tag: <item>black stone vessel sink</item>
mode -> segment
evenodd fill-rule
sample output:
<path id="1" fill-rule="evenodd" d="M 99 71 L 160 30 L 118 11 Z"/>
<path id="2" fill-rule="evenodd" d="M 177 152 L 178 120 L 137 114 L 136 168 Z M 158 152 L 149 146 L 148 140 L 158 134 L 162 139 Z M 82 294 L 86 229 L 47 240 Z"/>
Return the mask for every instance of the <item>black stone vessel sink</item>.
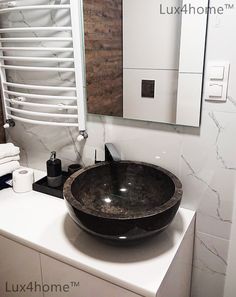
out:
<path id="1" fill-rule="evenodd" d="M 182 185 L 178 178 L 168 171 L 160 167 L 146 163 L 126 161 L 121 161 L 117 162 L 103 162 L 98 164 L 81 170 L 73 174 L 66 182 L 64 186 L 64 197 L 68 206 L 70 215 L 73 219 L 82 229 L 91 234 L 104 239 L 120 242 L 127 242 L 137 240 L 154 235 L 166 229 L 173 219 L 179 207 L 182 196 Z"/>

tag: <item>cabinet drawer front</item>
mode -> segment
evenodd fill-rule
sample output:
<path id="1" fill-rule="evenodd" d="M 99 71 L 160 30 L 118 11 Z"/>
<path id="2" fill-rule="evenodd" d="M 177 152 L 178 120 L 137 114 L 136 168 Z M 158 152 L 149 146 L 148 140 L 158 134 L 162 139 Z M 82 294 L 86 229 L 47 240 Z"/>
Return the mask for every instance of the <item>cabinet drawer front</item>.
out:
<path id="1" fill-rule="evenodd" d="M 40 287 L 42 283 L 41 277 L 40 260 L 40 254 L 33 250 L 15 242 L 4 237 L 0 236 L 0 296 L 3 297 L 43 297 L 43 293 L 39 291 L 31 291 L 31 285 L 37 283 Z"/>
<path id="2" fill-rule="evenodd" d="M 43 278 L 43 283 L 49 285 L 56 284 L 62 287 L 58 286 L 58 291 L 62 290 L 61 292 L 56 292 L 51 290 L 51 292 L 44 293 L 46 297 L 86 297 L 90 297 L 94 296 L 99 297 L 141 297 L 133 293 L 103 280 L 93 276 L 80 270 L 74 268 L 68 265 L 41 254 L 41 259 Z M 63 288 L 66 284 L 67 292 L 63 291 Z"/>

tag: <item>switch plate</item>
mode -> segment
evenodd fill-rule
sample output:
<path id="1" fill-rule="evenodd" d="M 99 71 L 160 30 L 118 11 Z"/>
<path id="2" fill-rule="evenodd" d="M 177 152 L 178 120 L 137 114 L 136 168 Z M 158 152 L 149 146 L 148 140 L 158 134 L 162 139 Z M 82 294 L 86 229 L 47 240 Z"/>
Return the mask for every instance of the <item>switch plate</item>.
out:
<path id="1" fill-rule="evenodd" d="M 230 63 L 225 61 L 213 61 L 208 63 L 206 76 L 205 89 L 205 100 L 208 101 L 226 102 L 227 100 L 228 86 L 229 75 Z"/>
<path id="2" fill-rule="evenodd" d="M 223 66 L 211 66 L 210 71 L 209 69 L 210 73 L 209 76 L 211 80 L 223 80 L 224 78 L 225 67 Z"/>
<path id="3" fill-rule="evenodd" d="M 210 84 L 209 87 L 209 95 L 210 97 L 214 97 L 221 98 L 223 93 L 223 85 L 215 84 Z"/>

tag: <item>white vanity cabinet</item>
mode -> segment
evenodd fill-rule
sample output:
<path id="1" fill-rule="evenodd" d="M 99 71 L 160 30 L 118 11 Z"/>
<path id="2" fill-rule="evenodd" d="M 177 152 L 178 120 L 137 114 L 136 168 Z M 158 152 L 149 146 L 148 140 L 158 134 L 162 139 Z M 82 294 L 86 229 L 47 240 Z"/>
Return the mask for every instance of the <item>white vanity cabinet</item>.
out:
<path id="1" fill-rule="evenodd" d="M 119 247 L 105 244 L 81 230 L 68 215 L 68 211 L 63 200 L 33 191 L 28 193 L 18 194 L 11 189 L 0 190 L 0 297 L 141 297 L 189 297 L 190 293 L 195 214 L 192 210 L 180 208 L 172 223 L 166 231 L 159 235 L 142 243 L 129 247 Z M 45 290 L 30 291 L 13 293 L 6 293 L 6 281 L 11 285 L 26 285 L 30 282 L 36 283 L 39 287 L 45 285 Z M 60 290 L 65 285 L 66 291 Z M 54 285 L 53 289 L 47 287 Z"/>
<path id="2" fill-rule="evenodd" d="M 49 257 L 4 237 L 0 235 L 0 297 L 56 297 L 90 297 L 94 296 L 99 297 L 139 297 L 141 296 L 84 272 L 80 270 Z M 17 292 L 12 291 L 17 289 Z"/>
<path id="3" fill-rule="evenodd" d="M 39 253 L 33 250 L 15 242 L 4 237 L 0 236 L 0 296 L 3 297 L 22 297 L 20 296 L 29 297 L 43 297 L 43 292 L 36 292 L 32 293 L 31 291 L 25 290 L 28 285 L 31 281 L 41 284 L 42 280 L 41 278 L 40 255 Z M 19 290 L 22 292 L 12 292 L 12 287 L 13 285 L 15 290 L 17 285 Z M 26 285 L 24 288 L 20 287 Z"/>
<path id="4" fill-rule="evenodd" d="M 58 293 L 52 292 L 45 295 L 45 296 L 50 297 L 65 297 L 63 296 L 72 297 L 90 297 L 94 296 L 99 297 L 139 297 L 141 296 L 112 284 L 94 276 L 63 263 L 44 255 L 41 255 L 41 259 L 43 280 L 44 283 L 51 284 L 59 283 L 60 285 L 68 284 L 70 290 L 66 293 Z"/>

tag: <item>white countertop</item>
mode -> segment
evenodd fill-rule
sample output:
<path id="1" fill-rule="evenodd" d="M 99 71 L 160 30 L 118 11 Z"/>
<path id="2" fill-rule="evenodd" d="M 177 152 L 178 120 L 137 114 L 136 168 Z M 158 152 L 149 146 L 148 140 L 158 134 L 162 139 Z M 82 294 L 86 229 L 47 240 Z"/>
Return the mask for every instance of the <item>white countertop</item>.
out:
<path id="1" fill-rule="evenodd" d="M 67 209 L 63 200 L 43 194 L 34 191 L 22 194 L 17 194 L 11 189 L 0 190 L 0 234 L 8 238 L 16 241 L 70 265 L 141 295 L 151 297 L 155 296 L 176 254 L 188 228 L 194 217 L 194 212 L 186 209 L 180 208 L 174 220 L 169 228 L 163 233 L 144 243 L 131 247 L 118 247 L 109 245 L 98 240 L 87 234 L 78 227 L 71 219 L 68 214 Z M 40 178 L 46 174 L 42 172 L 35 171 L 36 178 Z"/>

